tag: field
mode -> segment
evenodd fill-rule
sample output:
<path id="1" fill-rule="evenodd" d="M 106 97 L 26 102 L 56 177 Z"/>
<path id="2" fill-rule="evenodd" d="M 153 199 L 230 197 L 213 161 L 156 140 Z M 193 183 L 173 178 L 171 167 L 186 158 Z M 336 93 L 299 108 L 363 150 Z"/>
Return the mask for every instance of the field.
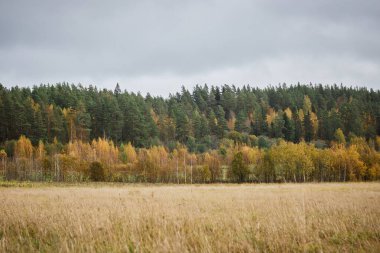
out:
<path id="1" fill-rule="evenodd" d="M 380 252 L 380 183 L 332 183 L 328 184 L 213 185 L 140 185 L 106 184 L 63 185 L 55 184 L 35 184 L 17 185 L 5 184 L 0 189 L 0 252 L 323 252 Z"/>

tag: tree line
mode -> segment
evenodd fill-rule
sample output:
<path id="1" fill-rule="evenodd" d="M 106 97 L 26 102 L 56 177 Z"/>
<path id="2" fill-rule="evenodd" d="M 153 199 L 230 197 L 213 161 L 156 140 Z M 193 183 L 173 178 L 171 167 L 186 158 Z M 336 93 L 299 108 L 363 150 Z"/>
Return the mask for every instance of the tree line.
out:
<path id="1" fill-rule="evenodd" d="M 245 86 L 241 88 L 227 85 L 221 86 L 196 86 L 191 92 L 184 88 L 179 92 L 166 98 L 132 93 L 121 90 L 118 83 L 114 91 L 104 89 L 100 90 L 92 86 L 86 87 L 64 83 L 53 85 L 42 85 L 31 88 L 6 88 L 0 84 L 0 143 L 17 139 L 23 134 L 31 140 L 34 146 L 41 140 L 50 144 L 56 137 L 59 143 L 65 144 L 76 140 L 89 141 L 100 137 L 108 139 L 118 144 L 131 142 L 133 146 L 138 148 L 162 145 L 172 150 L 178 142 L 184 145 L 192 152 L 203 152 L 210 149 L 216 149 L 221 141 L 226 138 L 249 144 L 251 136 L 270 138 L 282 138 L 290 142 L 298 143 L 302 140 L 324 146 L 329 146 L 334 139 L 335 132 L 339 127 L 346 137 L 355 136 L 363 137 L 372 143 L 380 132 L 380 92 L 363 88 L 350 88 L 342 86 L 302 85 L 283 85 L 262 89 Z"/>
<path id="2" fill-rule="evenodd" d="M 258 182 L 378 180 L 378 158 L 380 127 L 380 92 L 356 87 L 312 85 L 281 85 L 262 89 L 245 86 L 241 88 L 227 85 L 217 86 L 197 85 L 191 92 L 185 88 L 167 98 L 122 91 L 118 83 L 114 91 L 64 83 L 52 85 L 41 85 L 31 88 L 5 87 L 0 84 L 0 154 L 2 161 L 3 178 L 10 179 L 45 180 L 73 180 L 78 181 L 91 179 L 91 172 L 101 171 L 101 180 L 137 182 L 182 182 L 254 181 Z"/>
<path id="3" fill-rule="evenodd" d="M 302 141 L 296 144 L 279 139 L 269 148 L 259 148 L 256 144 L 250 145 L 236 143 L 230 139 L 223 140 L 218 149 L 197 153 L 190 152 L 186 146 L 180 144 L 170 152 L 165 146 L 153 146 L 149 148 L 136 148 L 130 143 L 116 146 L 113 141 L 101 138 L 94 140 L 90 143 L 78 140 L 62 145 L 55 139 L 51 144 L 40 141 L 37 146 L 33 146 L 30 140 L 23 135 L 16 141 L 8 142 L 5 150 L 0 151 L 1 166 L 0 170 L 2 178 L 8 180 L 57 181 L 79 182 L 86 181 L 137 182 L 164 183 L 182 183 L 186 184 L 197 183 L 228 182 L 324 182 L 367 181 L 380 179 L 380 153 L 368 144 L 363 137 L 352 137 L 348 144 L 339 139 L 342 132 L 338 130 L 336 135 L 337 141 L 329 148 L 321 149 L 312 144 Z M 380 145 L 380 136 L 376 140 L 377 150 Z"/>

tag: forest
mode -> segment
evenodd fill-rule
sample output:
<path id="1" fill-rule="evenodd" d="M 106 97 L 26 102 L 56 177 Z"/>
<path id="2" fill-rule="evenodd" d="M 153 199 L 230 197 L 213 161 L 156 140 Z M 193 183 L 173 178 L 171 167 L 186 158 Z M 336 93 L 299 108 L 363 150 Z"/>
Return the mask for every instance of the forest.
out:
<path id="1" fill-rule="evenodd" d="M 320 85 L 286 85 L 270 86 L 264 89 L 247 86 L 237 87 L 228 85 L 218 86 L 197 85 L 191 92 L 183 87 L 181 91 L 165 97 L 122 91 L 118 83 L 113 91 L 92 86 L 86 87 L 65 83 L 59 83 L 54 85 L 39 85 L 32 88 L 6 87 L 0 85 L 0 140 L 1 178 L 7 180 L 56 181 L 89 181 L 188 183 L 231 182 L 298 182 L 331 181 L 364 181 L 380 179 L 380 91 L 366 88 Z"/>

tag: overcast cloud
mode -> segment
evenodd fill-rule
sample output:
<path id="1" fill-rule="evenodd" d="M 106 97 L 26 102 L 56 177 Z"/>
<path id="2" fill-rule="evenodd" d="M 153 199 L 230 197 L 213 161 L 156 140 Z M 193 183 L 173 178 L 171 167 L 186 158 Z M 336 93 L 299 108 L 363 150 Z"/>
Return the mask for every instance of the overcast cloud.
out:
<path id="1" fill-rule="evenodd" d="M 306 83 L 341 84 L 380 89 L 380 0 L 358 0 L 280 0 L 276 1 L 258 0 L 210 1 L 206 0 L 98 1 L 82 1 L 74 0 L 56 1 L 0 0 L 0 82 L 6 86 L 30 86 L 42 83 L 53 83 L 65 81 L 113 89 L 118 81 L 122 89 L 167 96 L 171 92 L 179 91 L 181 84 L 189 88 L 197 84 L 221 85 L 226 83 L 240 86 L 246 84 L 263 87 L 280 83 Z"/>

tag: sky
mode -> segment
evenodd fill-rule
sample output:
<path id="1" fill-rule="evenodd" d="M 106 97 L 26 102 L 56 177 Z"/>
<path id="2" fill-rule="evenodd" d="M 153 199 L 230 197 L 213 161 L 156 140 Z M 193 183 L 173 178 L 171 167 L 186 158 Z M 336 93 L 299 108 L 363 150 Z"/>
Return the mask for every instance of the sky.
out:
<path id="1" fill-rule="evenodd" d="M 247 85 L 265 87 L 269 85 L 305 83 L 340 84 L 380 89 L 380 1 L 376 0 L 232 0 L 228 1 L 204 0 L 140 0 L 136 1 L 70 0 L 0 0 L 0 83 L 7 87 L 17 86 L 30 86 L 47 83 L 67 82 L 86 86 L 91 84 L 101 88 L 113 89 L 118 82 L 123 90 L 166 96 L 170 93 L 180 91 L 182 85 L 190 89 L 197 84 L 220 85 L 227 84 L 239 86 Z"/>

